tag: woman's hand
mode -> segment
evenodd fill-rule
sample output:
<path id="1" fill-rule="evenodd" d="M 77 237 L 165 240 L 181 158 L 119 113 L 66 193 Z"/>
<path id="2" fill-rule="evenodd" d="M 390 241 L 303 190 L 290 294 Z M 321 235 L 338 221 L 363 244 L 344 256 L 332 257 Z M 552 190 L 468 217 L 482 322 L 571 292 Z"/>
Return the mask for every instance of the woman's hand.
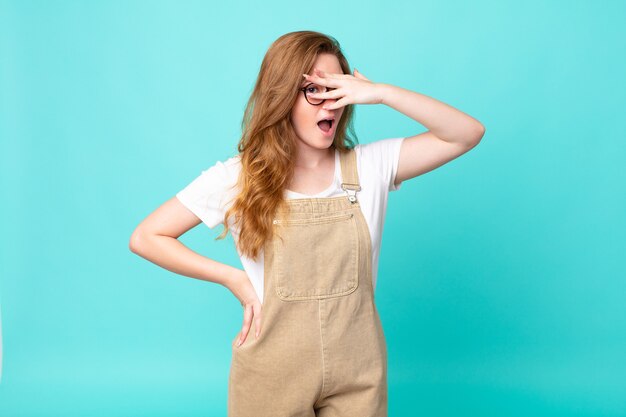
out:
<path id="1" fill-rule="evenodd" d="M 336 109 L 349 104 L 377 104 L 382 103 L 382 97 L 381 84 L 372 82 L 354 68 L 354 75 L 344 74 L 327 73 L 314 68 L 314 75 L 303 74 L 306 80 L 327 87 L 334 88 L 334 90 L 310 95 L 312 97 L 322 99 L 339 99 L 334 103 L 324 103 L 323 109 Z"/>
<path id="2" fill-rule="evenodd" d="M 261 329 L 262 306 L 254 289 L 245 271 L 237 269 L 235 274 L 228 280 L 226 286 L 235 296 L 244 308 L 244 320 L 237 344 L 238 348 L 246 339 L 252 323 L 253 319 L 255 323 L 255 338 L 259 336 Z"/>

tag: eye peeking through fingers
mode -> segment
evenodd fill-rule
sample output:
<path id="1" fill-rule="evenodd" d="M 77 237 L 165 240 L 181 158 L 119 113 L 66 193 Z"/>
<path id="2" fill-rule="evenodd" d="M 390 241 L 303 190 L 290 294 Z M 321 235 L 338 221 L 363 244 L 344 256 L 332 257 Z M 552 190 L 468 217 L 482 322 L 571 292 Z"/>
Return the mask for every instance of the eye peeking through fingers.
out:
<path id="1" fill-rule="evenodd" d="M 322 86 L 315 84 L 310 84 L 306 87 L 306 90 L 307 94 L 311 95 L 315 95 L 319 93 L 322 93 L 332 91 L 336 89 L 334 88 L 333 88 Z"/>
<path id="2" fill-rule="evenodd" d="M 316 85 L 312 85 L 307 87 L 307 93 L 311 94 L 315 94 L 319 92 L 320 90 L 319 86 Z"/>

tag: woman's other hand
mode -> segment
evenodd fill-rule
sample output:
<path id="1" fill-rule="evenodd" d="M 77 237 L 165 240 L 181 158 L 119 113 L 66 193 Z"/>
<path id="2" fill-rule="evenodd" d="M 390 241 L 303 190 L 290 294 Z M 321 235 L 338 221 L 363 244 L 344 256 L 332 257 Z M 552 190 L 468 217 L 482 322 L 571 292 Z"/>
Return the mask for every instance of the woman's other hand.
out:
<path id="1" fill-rule="evenodd" d="M 255 324 L 255 337 L 260 336 L 261 327 L 262 305 L 247 274 L 242 270 L 237 269 L 227 282 L 225 286 L 232 292 L 239 301 L 244 309 L 244 318 L 243 323 L 236 346 L 239 347 L 246 339 L 253 321 Z"/>

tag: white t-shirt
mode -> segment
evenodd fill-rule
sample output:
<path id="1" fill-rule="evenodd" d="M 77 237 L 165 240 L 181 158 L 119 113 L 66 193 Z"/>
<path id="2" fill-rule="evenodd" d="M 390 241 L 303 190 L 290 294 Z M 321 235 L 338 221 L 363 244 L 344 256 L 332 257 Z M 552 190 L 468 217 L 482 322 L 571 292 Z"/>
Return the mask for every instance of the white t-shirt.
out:
<path id="1" fill-rule="evenodd" d="M 390 138 L 376 141 L 368 144 L 355 144 L 357 168 L 361 190 L 357 192 L 357 198 L 369 229 L 372 243 L 372 270 L 373 288 L 376 288 L 378 264 L 383 228 L 387 206 L 388 192 L 398 190 L 402 184 L 395 186 L 394 182 L 397 170 L 401 144 L 404 138 Z M 223 224 L 224 215 L 237 193 L 236 183 L 241 167 L 240 156 L 236 155 L 205 170 L 187 186 L 176 194 L 180 202 L 192 212 L 206 225 L 212 229 L 219 224 Z M 264 258 L 262 249 L 256 262 L 242 255 L 237 248 L 242 265 L 250 280 L 261 302 L 263 302 L 264 280 Z M 338 150 L 335 154 L 335 171 L 333 184 L 325 190 L 315 195 L 306 195 L 287 190 L 285 192 L 287 199 L 333 197 L 347 194 L 341 187 L 341 168 Z M 239 231 L 236 226 L 230 229 L 235 242 L 237 242 Z"/>

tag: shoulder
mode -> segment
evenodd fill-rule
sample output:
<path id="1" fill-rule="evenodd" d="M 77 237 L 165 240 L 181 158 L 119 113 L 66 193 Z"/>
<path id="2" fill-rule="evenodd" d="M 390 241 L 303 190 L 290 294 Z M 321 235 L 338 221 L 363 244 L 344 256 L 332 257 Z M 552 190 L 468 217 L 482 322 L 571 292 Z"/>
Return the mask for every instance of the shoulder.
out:
<path id="1" fill-rule="evenodd" d="M 393 166 L 399 155 L 401 144 L 404 138 L 405 137 L 398 137 L 396 138 L 389 138 L 379 140 L 365 144 L 357 144 L 354 148 L 357 155 L 357 159 L 362 165 L 376 169 L 380 172 L 384 172 L 389 170 L 390 166 Z"/>
<path id="2" fill-rule="evenodd" d="M 224 160 L 219 160 L 207 168 L 201 171 L 200 177 L 204 177 L 205 180 L 213 180 L 224 183 L 225 182 L 232 182 L 236 180 L 241 170 L 241 163 L 239 154 Z"/>
<path id="3" fill-rule="evenodd" d="M 178 194 L 181 196 L 193 196 L 197 198 L 205 197 L 209 195 L 224 192 L 231 189 L 236 185 L 241 167 L 239 154 L 224 160 L 218 160 L 212 165 L 204 169 L 182 190 Z"/>
<path id="4" fill-rule="evenodd" d="M 214 165 L 209 167 L 207 170 L 213 169 L 220 172 L 224 174 L 228 174 L 237 173 L 241 170 L 241 164 L 240 155 L 236 155 L 226 159 L 217 161 Z"/>
<path id="5" fill-rule="evenodd" d="M 357 157 L 357 162 L 362 173 L 375 173 L 392 192 L 398 188 L 393 183 L 397 169 L 401 146 L 404 137 L 396 137 L 378 140 L 365 144 L 358 144 L 354 147 Z"/>
<path id="6" fill-rule="evenodd" d="M 357 155 L 365 157 L 371 157 L 380 156 L 381 153 L 389 153 L 394 151 L 398 149 L 404 137 L 399 137 L 395 138 L 389 138 L 377 140 L 366 144 L 358 144 L 354 147 L 357 152 Z"/>
<path id="7" fill-rule="evenodd" d="M 178 200 L 199 218 L 209 227 L 212 228 L 223 221 L 224 214 L 227 204 L 230 202 L 237 191 L 237 182 L 240 169 L 240 160 L 238 155 L 224 160 L 219 160 L 204 170 L 182 189 L 175 194 Z"/>

